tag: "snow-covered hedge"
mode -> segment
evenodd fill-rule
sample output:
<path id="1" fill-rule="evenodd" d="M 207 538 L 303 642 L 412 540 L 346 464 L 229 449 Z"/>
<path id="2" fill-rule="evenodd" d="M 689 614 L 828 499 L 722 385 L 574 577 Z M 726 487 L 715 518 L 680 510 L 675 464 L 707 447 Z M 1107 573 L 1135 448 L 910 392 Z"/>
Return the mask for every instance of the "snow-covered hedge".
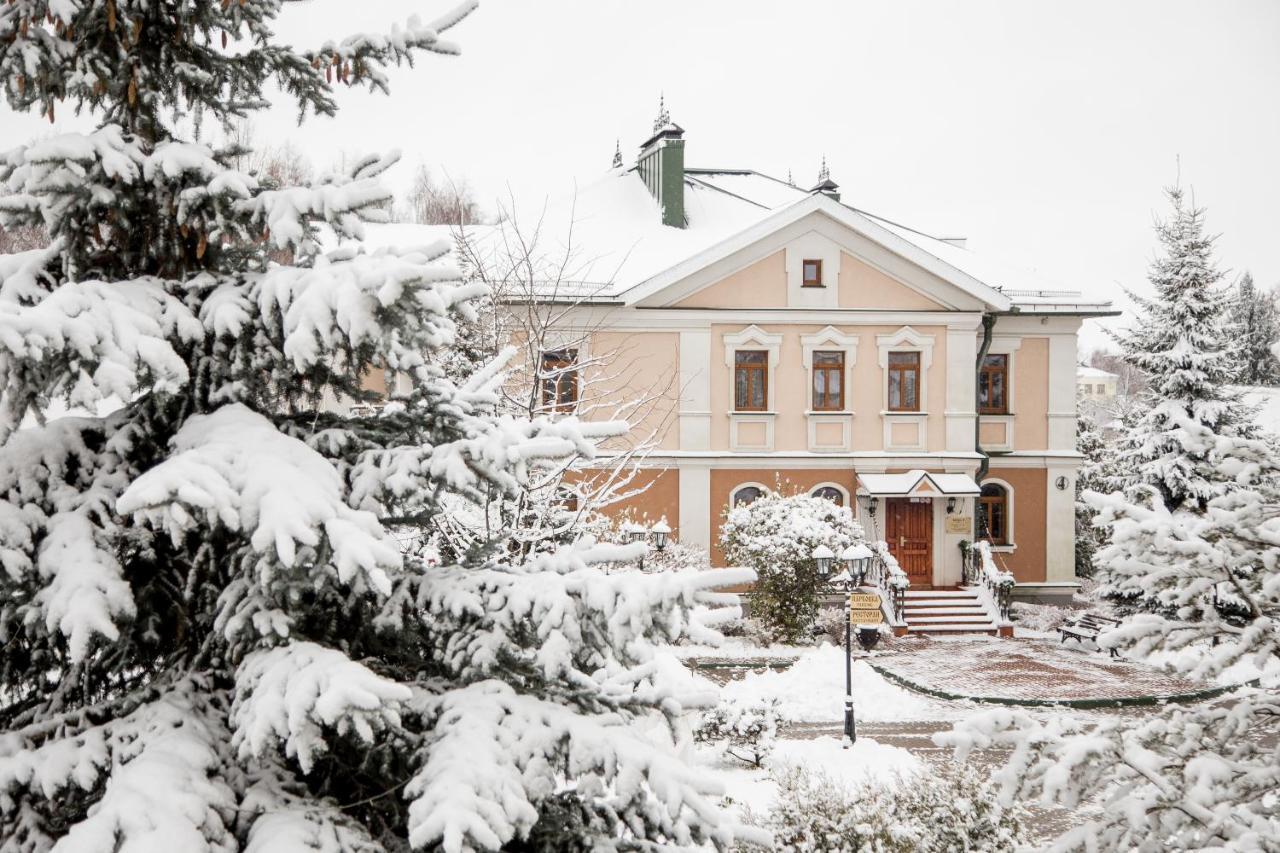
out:
<path id="1" fill-rule="evenodd" d="M 971 764 L 946 764 L 925 774 L 900 777 L 886 783 L 870 783 L 854 791 L 822 774 L 794 768 L 780 776 L 777 800 L 761 823 L 774 835 L 775 849 L 803 853 L 852 853 L 864 851 L 912 851 L 916 853 L 950 853 L 961 850 L 999 851 L 1016 849 L 1028 841 L 1023 826 L 1025 812 L 1019 805 L 1001 806 L 985 772 Z"/>
<path id="2" fill-rule="evenodd" d="M 818 615 L 818 598 L 824 587 L 812 555 L 817 546 L 825 546 L 837 554 L 853 543 L 863 541 L 863 531 L 849 508 L 838 506 L 829 500 L 802 495 L 785 496 L 770 492 L 750 504 L 730 509 L 721 532 L 721 543 L 729 563 L 754 568 L 758 578 L 751 595 L 751 613 L 779 640 L 793 642 L 810 636 Z"/>

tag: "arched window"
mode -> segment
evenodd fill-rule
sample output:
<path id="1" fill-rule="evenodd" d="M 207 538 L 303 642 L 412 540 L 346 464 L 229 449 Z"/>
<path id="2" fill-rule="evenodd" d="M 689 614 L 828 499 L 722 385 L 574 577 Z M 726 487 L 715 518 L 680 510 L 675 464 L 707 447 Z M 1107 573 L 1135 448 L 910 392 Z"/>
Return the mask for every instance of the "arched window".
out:
<path id="1" fill-rule="evenodd" d="M 749 504 L 760 498 L 764 495 L 764 491 L 760 487 L 752 485 L 747 485 L 741 487 L 734 492 L 732 496 L 731 503 L 733 507 L 744 506 Z"/>
<path id="2" fill-rule="evenodd" d="M 833 486 L 821 486 L 813 491 L 811 496 L 817 498 L 824 498 L 831 501 L 838 506 L 844 506 L 845 495 L 841 490 Z"/>
<path id="3" fill-rule="evenodd" d="M 993 545 L 1009 545 L 1009 493 L 1004 486 L 993 483 L 982 484 L 977 513 L 978 537 L 987 540 Z"/>

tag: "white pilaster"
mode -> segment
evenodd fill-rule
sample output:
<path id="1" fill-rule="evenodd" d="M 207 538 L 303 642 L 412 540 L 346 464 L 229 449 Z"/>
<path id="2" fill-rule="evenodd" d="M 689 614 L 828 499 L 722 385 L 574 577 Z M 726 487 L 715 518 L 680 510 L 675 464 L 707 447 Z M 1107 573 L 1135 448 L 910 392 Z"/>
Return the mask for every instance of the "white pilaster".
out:
<path id="1" fill-rule="evenodd" d="M 946 334 L 946 401 L 945 405 L 946 451 L 961 452 L 974 450 L 975 441 L 975 370 L 977 345 L 975 333 L 972 328 L 949 328 Z"/>
<path id="2" fill-rule="evenodd" d="M 1073 334 L 1054 334 L 1049 336 L 1048 392 L 1048 450 L 1075 450 L 1077 336 Z"/>
<path id="3" fill-rule="evenodd" d="M 695 545 L 709 551 L 711 542 L 710 468 L 706 466 L 682 464 L 678 467 L 679 482 L 679 525 L 676 535 L 681 543 Z"/>
<path id="4" fill-rule="evenodd" d="M 679 343 L 679 374 L 680 390 L 679 413 L 679 446 L 681 450 L 705 451 L 710 449 L 711 397 L 710 374 L 711 336 L 709 331 L 681 331 Z"/>
<path id="5" fill-rule="evenodd" d="M 1046 472 L 1046 509 L 1045 578 L 1047 582 L 1075 581 L 1075 518 L 1074 514 L 1075 478 L 1076 473 L 1074 467 L 1049 467 Z M 1065 488 L 1058 488 L 1059 478 L 1064 479 Z"/>

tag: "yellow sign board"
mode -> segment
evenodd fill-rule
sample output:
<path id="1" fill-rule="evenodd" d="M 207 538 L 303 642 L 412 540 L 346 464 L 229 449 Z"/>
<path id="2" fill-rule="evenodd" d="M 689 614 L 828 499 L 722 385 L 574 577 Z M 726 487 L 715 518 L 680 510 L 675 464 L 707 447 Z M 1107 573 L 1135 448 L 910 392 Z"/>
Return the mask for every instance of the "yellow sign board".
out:
<path id="1" fill-rule="evenodd" d="M 851 593 L 849 597 L 849 605 L 851 609 L 880 609 L 880 600 L 879 594 L 871 593 Z"/>
<path id="2" fill-rule="evenodd" d="M 972 528 L 972 518 L 968 516 L 948 516 L 946 519 L 946 533 L 953 534 L 966 534 L 970 532 Z"/>
<path id="3" fill-rule="evenodd" d="M 855 609 L 850 611 L 850 623 L 856 625 L 877 625 L 881 623 L 883 618 L 881 610 L 877 608 L 873 610 L 869 609 Z"/>

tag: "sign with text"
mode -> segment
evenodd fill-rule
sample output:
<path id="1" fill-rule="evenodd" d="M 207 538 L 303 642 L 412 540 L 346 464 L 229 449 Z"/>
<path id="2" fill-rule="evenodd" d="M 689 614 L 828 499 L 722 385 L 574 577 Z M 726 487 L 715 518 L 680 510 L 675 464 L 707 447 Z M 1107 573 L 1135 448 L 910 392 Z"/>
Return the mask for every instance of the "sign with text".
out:
<path id="1" fill-rule="evenodd" d="M 972 528 L 972 518 L 968 516 L 948 516 L 946 519 L 946 533 L 951 534 L 966 534 L 970 532 Z"/>
<path id="2" fill-rule="evenodd" d="M 850 617 L 850 624 L 859 625 L 876 625 L 881 624 L 883 617 L 880 607 L 881 603 L 879 594 L 853 593 L 849 595 Z"/>
<path id="3" fill-rule="evenodd" d="M 851 593 L 849 596 L 849 605 L 851 609 L 879 609 L 881 600 L 878 594 L 872 593 Z"/>
<path id="4" fill-rule="evenodd" d="M 876 625 L 881 624 L 883 617 L 882 612 L 878 609 L 873 610 L 867 609 L 856 609 L 850 611 L 850 624 L 857 625 Z"/>

